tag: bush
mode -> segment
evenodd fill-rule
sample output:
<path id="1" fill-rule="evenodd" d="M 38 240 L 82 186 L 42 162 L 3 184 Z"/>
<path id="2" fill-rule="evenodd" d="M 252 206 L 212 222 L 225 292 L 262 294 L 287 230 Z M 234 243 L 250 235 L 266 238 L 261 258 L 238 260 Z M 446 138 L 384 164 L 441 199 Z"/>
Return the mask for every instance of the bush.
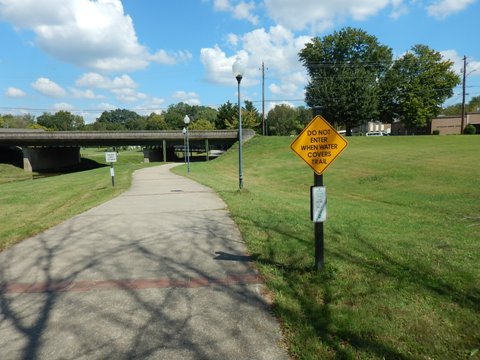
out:
<path id="1" fill-rule="evenodd" d="M 465 127 L 464 132 L 464 134 L 476 134 L 476 128 L 473 124 L 469 124 Z"/>
<path id="2" fill-rule="evenodd" d="M 432 135 L 440 135 L 440 130 L 433 130 L 432 133 Z"/>

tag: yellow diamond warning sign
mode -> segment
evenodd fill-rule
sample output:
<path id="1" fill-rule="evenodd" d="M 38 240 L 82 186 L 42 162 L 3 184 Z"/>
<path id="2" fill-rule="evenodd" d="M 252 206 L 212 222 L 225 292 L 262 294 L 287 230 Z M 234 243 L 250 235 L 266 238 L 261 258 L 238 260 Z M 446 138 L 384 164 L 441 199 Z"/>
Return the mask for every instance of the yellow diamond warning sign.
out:
<path id="1" fill-rule="evenodd" d="M 337 157 L 347 146 L 347 141 L 322 117 L 317 114 L 299 135 L 291 145 L 291 149 L 305 161 L 313 170 L 316 174 L 320 175 Z"/>

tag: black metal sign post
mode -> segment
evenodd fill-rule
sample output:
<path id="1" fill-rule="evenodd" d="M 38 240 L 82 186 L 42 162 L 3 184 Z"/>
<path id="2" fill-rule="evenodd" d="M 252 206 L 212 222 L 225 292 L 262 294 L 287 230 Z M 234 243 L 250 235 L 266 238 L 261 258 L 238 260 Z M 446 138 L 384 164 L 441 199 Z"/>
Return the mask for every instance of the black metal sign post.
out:
<path id="1" fill-rule="evenodd" d="M 324 231 L 323 222 L 314 222 L 315 251 L 315 268 L 319 271 L 323 269 L 324 263 Z M 317 175 L 314 171 L 314 186 L 323 186 L 323 174 Z M 313 107 L 313 115 L 321 115 L 319 108 Z"/>
<path id="2" fill-rule="evenodd" d="M 324 265 L 324 233 L 323 222 L 314 222 L 314 226 L 315 248 L 315 268 L 318 270 L 322 270 Z M 318 175 L 314 172 L 314 185 L 315 187 L 319 186 L 323 186 L 323 175 Z"/>
<path id="3" fill-rule="evenodd" d="M 323 257 L 323 221 L 321 222 L 316 221 L 313 223 L 315 228 L 314 232 L 315 238 L 315 269 L 319 270 L 323 269 L 324 262 Z M 313 172 L 313 186 L 315 187 L 319 186 L 323 186 L 323 175 L 318 175 Z M 313 199 L 311 199 L 312 207 L 312 213 L 313 211 Z M 313 192 L 309 195 L 313 197 Z M 313 220 L 313 215 L 312 218 Z"/>

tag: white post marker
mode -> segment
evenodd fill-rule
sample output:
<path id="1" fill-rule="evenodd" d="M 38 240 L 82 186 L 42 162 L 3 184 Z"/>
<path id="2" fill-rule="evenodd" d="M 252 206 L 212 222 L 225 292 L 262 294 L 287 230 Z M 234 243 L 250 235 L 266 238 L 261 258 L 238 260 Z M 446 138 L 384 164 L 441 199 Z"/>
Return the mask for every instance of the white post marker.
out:
<path id="1" fill-rule="evenodd" d="M 311 220 L 316 223 L 319 222 L 326 222 L 327 212 L 326 203 L 327 205 L 326 187 L 322 186 L 311 186 Z"/>
<path id="2" fill-rule="evenodd" d="M 112 181 L 112 187 L 116 186 L 115 185 L 114 174 L 113 162 L 117 162 L 117 153 L 115 152 L 105 152 L 105 158 L 106 162 L 110 163 L 110 173 Z"/>

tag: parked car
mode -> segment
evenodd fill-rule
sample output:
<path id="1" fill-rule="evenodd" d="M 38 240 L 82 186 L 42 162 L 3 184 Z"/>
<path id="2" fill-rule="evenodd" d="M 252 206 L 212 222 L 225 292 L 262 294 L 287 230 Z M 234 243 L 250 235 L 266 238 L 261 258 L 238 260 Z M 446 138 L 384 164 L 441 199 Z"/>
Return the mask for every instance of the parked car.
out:
<path id="1" fill-rule="evenodd" d="M 372 132 L 368 132 L 364 135 L 369 136 L 388 136 L 388 133 L 386 133 L 382 131 L 376 131 Z"/>

